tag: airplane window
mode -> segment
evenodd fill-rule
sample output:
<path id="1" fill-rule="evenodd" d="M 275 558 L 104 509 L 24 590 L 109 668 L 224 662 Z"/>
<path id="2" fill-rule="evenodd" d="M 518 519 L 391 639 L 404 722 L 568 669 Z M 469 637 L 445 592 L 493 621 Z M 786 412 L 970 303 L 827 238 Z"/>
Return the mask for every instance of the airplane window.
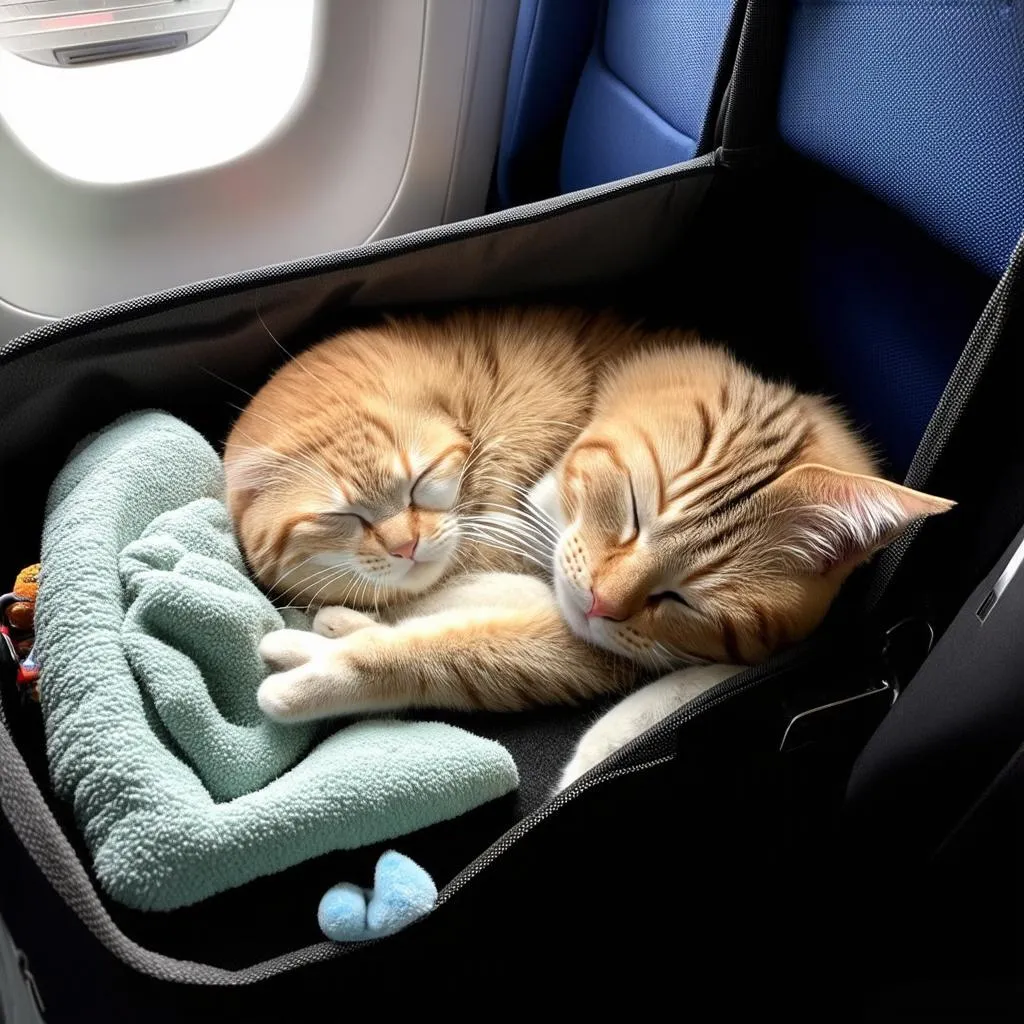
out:
<path id="1" fill-rule="evenodd" d="M 61 2 L 9 3 L 3 0 L 0 4 L 0 117 L 13 137 L 39 160 L 67 178 L 94 184 L 119 184 L 163 178 L 226 163 L 257 147 L 276 133 L 301 103 L 315 53 L 316 0 L 288 0 L 287 5 L 261 0 L 200 0 L 141 4 L 142 8 L 182 10 L 130 31 L 107 18 L 130 6 L 138 13 L 140 2 Z M 96 26 L 79 22 L 61 31 L 71 34 L 62 43 L 55 26 L 66 20 L 98 17 L 106 19 Z M 34 40 L 24 28 L 36 8 Z M 118 38 L 136 50 L 116 50 Z M 162 51 L 157 42 L 170 36 Z"/>

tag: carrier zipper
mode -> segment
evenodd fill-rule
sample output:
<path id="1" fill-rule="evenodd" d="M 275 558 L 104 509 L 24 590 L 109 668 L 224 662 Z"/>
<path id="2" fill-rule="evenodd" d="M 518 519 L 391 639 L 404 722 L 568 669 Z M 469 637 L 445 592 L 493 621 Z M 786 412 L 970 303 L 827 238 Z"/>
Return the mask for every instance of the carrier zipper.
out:
<path id="1" fill-rule="evenodd" d="M 634 774 L 672 761 L 676 755 L 668 754 L 651 760 L 598 774 L 596 767 L 505 833 L 491 846 L 461 871 L 440 891 L 436 905 L 440 906 L 445 903 L 474 878 L 505 853 L 530 831 L 581 794 L 612 780 Z"/>
<path id="2" fill-rule="evenodd" d="M 926 489 L 938 462 L 955 430 L 982 375 L 1005 332 L 1007 317 L 1016 294 L 1018 280 L 1024 258 L 1024 239 L 1017 243 L 1007 268 L 995 289 L 957 362 L 919 444 L 904 481 L 906 486 L 920 490 Z M 867 595 L 868 610 L 875 609 L 886 594 L 893 578 L 913 544 L 922 524 L 918 523 L 893 541 L 879 556 Z"/>

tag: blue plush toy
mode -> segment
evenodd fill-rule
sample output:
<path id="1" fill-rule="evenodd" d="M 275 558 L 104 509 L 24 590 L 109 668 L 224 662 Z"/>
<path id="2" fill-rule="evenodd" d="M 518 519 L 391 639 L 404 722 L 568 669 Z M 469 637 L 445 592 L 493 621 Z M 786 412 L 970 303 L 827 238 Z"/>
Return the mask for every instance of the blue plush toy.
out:
<path id="1" fill-rule="evenodd" d="M 376 864 L 373 890 L 365 890 L 351 883 L 342 883 L 332 887 L 321 899 L 318 910 L 318 921 L 322 931 L 329 940 L 340 942 L 359 941 L 387 936 L 396 932 L 429 913 L 437 902 L 437 889 L 430 875 L 412 860 L 396 851 L 386 851 Z"/>

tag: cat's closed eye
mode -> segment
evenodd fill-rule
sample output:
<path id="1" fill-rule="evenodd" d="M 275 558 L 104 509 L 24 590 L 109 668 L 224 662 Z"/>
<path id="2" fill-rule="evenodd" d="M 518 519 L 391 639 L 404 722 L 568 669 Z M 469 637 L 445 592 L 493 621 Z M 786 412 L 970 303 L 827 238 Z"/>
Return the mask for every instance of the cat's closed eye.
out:
<path id="1" fill-rule="evenodd" d="M 420 476 L 412 488 L 411 497 L 412 504 L 424 509 L 442 511 L 450 509 L 454 503 L 458 491 L 459 479 L 458 475 L 442 475 L 436 471 L 429 471 Z"/>
<path id="2" fill-rule="evenodd" d="M 681 594 L 673 590 L 667 590 L 650 594 L 648 598 L 648 603 L 652 605 L 657 605 L 663 603 L 673 603 L 678 604 L 690 610 L 695 610 L 686 598 Z"/>
<path id="3" fill-rule="evenodd" d="M 627 542 L 634 540 L 639 536 L 640 530 L 640 522 L 636 496 L 631 476 L 628 478 L 631 507 L 632 524 L 632 532 Z"/>
<path id="4" fill-rule="evenodd" d="M 331 511 L 320 513 L 316 519 L 323 525 L 338 530 L 354 531 L 359 528 L 372 529 L 372 522 L 363 514 L 352 511 L 331 510 Z"/>
<path id="5" fill-rule="evenodd" d="M 427 510 L 446 511 L 454 505 L 461 480 L 461 471 L 466 461 L 466 453 L 460 445 L 453 450 L 444 453 L 422 471 L 414 483 L 410 495 L 412 504 Z"/>

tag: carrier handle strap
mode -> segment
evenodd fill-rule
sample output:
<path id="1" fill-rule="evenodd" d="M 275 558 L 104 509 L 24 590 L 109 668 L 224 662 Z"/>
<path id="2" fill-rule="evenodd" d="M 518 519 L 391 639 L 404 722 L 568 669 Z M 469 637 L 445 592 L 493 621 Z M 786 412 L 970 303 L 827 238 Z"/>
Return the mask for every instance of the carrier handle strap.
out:
<path id="1" fill-rule="evenodd" d="M 752 156 L 762 151 L 774 154 L 780 146 L 777 127 L 778 104 L 792 3 L 784 0 L 749 0 L 745 11 L 722 122 L 720 158 L 727 165 L 738 162 L 749 164 Z"/>
<path id="2" fill-rule="evenodd" d="M 730 21 L 722 46 L 715 78 L 700 134 L 695 155 L 701 156 L 714 151 L 721 145 L 726 111 L 729 104 L 733 78 L 740 40 L 745 22 L 748 0 L 734 0 Z"/>

